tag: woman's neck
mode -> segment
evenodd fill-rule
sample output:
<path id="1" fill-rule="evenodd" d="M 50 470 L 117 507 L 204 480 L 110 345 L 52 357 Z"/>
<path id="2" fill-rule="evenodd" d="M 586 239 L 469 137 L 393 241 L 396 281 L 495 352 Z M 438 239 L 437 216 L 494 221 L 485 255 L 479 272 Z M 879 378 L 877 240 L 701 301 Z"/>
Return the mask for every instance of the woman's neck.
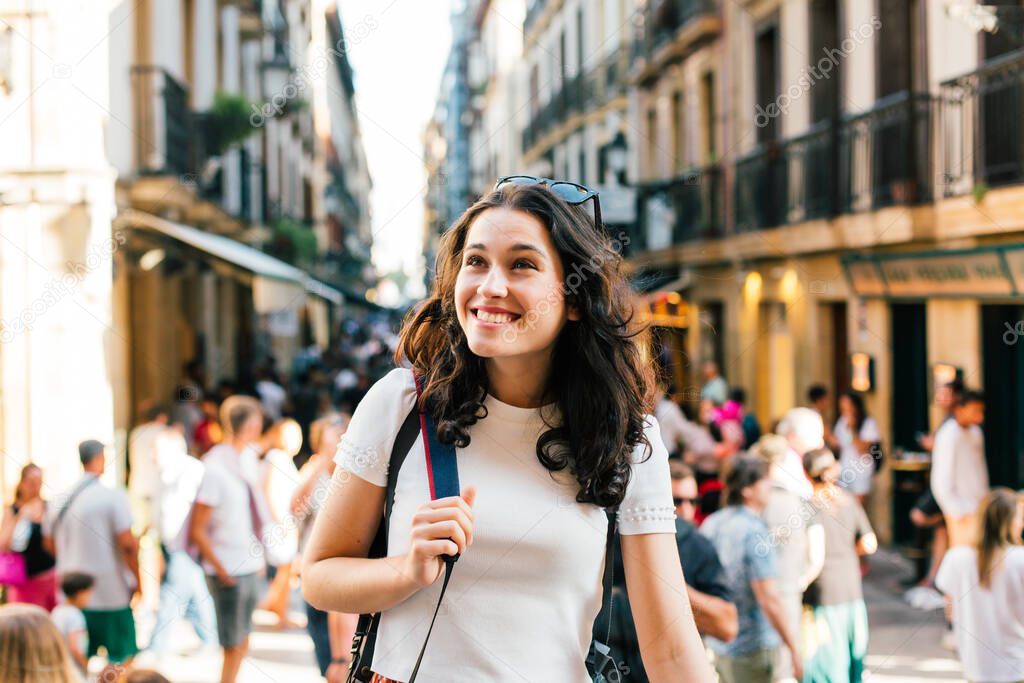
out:
<path id="1" fill-rule="evenodd" d="M 533 356 L 526 358 L 486 359 L 486 366 L 488 377 L 489 393 L 501 402 L 520 408 L 536 408 L 544 405 L 551 363 L 550 357 L 542 358 Z"/>

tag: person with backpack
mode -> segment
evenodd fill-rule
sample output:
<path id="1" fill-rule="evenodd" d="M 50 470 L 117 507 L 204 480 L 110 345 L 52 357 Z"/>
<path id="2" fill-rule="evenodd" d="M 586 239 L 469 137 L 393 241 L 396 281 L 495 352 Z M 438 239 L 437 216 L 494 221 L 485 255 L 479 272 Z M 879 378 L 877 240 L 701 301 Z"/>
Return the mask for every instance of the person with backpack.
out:
<path id="1" fill-rule="evenodd" d="M 607 561 L 612 545 L 620 545 L 644 663 L 651 681 L 713 681 L 689 605 L 677 548 L 667 453 L 651 411 L 655 380 L 648 332 L 639 327 L 633 297 L 621 268 L 622 238 L 613 241 L 602 229 L 596 192 L 569 182 L 517 176 L 500 180 L 493 191 L 471 206 L 441 238 L 433 293 L 406 319 L 395 360 L 412 367 L 395 369 L 371 387 L 359 405 L 340 444 L 333 486 L 315 523 L 303 560 L 303 594 L 317 609 L 380 614 L 370 661 L 355 673 L 377 681 L 468 683 L 517 680 L 590 681 L 607 649 L 591 637 L 614 564 Z M 386 513 L 387 552 L 370 560 L 371 542 Z M 396 473 L 391 461 L 404 458 Z M 593 198 L 593 219 L 585 205 Z"/>

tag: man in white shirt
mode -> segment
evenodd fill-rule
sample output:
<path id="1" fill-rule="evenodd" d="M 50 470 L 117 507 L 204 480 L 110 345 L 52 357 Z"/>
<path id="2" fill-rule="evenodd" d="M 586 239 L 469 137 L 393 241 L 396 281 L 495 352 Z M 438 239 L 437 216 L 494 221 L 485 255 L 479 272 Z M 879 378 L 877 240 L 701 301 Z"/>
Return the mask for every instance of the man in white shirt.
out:
<path id="1" fill-rule="evenodd" d="M 773 467 L 773 480 L 776 485 L 784 488 L 809 501 L 813 493 L 813 488 L 805 473 L 803 466 L 803 457 L 807 452 L 824 446 L 824 424 L 819 413 L 809 408 L 799 407 L 792 409 L 785 414 L 777 428 L 777 434 L 785 438 L 790 451 Z"/>
<path id="2" fill-rule="evenodd" d="M 159 435 L 167 429 L 168 411 L 162 406 L 150 406 L 144 410 L 144 422 L 132 429 L 129 436 L 128 453 L 130 468 L 128 486 L 135 521 L 144 529 L 152 524 L 153 506 L 159 487 L 160 476 L 158 462 L 157 444 Z"/>
<path id="3" fill-rule="evenodd" d="M 980 502 L 989 489 L 988 471 L 984 453 L 984 437 L 980 426 L 984 419 L 984 396 L 978 392 L 966 391 L 957 398 L 953 412 L 953 419 L 945 422 L 936 433 L 932 455 L 931 490 L 945 518 L 951 547 L 969 544 L 973 541 L 975 517 Z"/>
<path id="4" fill-rule="evenodd" d="M 190 529 L 191 539 L 200 552 L 209 590 L 216 610 L 218 639 L 225 650 L 220 683 L 234 683 L 247 650 L 252 614 L 256 606 L 260 589 L 259 575 L 265 565 L 261 541 L 264 524 L 269 518 L 258 484 L 255 455 L 251 449 L 262 433 L 263 417 L 260 404 L 254 397 L 231 396 L 222 404 L 220 417 L 226 440 L 214 447 L 202 458 L 205 471 L 196 499 Z"/>
<path id="5" fill-rule="evenodd" d="M 83 613 L 89 629 L 89 656 L 96 654 L 98 648 L 105 647 L 108 661 L 116 663 L 130 661 L 137 652 L 135 625 L 130 603 L 140 584 L 137 540 L 131 533 L 132 519 L 128 497 L 122 489 L 110 489 L 98 481 L 105 469 L 105 445 L 95 439 L 79 443 L 79 454 L 84 472 L 83 476 L 73 488 L 58 497 L 50 507 L 43 529 L 44 544 L 56 557 L 58 574 L 64 576 L 71 572 L 91 574 L 95 581 L 91 598 Z"/>

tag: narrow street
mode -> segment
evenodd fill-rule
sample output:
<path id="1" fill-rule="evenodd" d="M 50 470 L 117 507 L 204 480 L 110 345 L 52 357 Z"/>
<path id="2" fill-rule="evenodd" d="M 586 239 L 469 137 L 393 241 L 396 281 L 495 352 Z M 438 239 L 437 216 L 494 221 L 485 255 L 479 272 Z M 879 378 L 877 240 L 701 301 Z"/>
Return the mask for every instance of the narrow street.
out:
<path id="1" fill-rule="evenodd" d="M 865 580 L 865 595 L 869 609 L 870 637 L 867 681 L 878 683 L 916 683 L 922 681 L 946 681 L 952 683 L 964 683 L 956 656 L 940 646 L 944 626 L 941 610 L 922 611 L 912 608 L 902 600 L 903 588 L 900 581 L 911 574 L 911 565 L 901 556 L 889 550 L 881 550 L 872 560 L 872 570 Z M 269 625 L 269 614 L 256 612 L 257 627 L 252 637 L 252 651 L 242 668 L 240 681 L 256 683 L 279 683 L 318 680 L 318 674 L 313 658 L 312 644 L 304 628 L 277 631 Z M 181 653 L 167 658 L 156 667 L 176 683 L 213 683 L 218 681 L 221 654 L 216 650 L 199 650 L 197 640 L 185 622 L 178 622 L 172 642 L 178 643 Z M 293 619 L 300 620 L 304 617 L 297 592 L 293 601 Z"/>

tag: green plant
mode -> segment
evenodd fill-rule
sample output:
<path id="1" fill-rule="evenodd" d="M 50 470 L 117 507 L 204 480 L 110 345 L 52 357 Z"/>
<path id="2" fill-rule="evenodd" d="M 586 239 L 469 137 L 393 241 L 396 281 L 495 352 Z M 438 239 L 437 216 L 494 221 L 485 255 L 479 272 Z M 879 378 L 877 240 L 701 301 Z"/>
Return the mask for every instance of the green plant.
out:
<path id="1" fill-rule="evenodd" d="M 234 144 L 243 140 L 257 130 L 250 121 L 253 106 L 244 95 L 229 93 L 218 91 L 215 95 L 213 105 L 205 114 L 206 141 L 209 154 L 220 155 Z"/>
<path id="2" fill-rule="evenodd" d="M 273 222 L 271 226 L 272 235 L 269 243 L 264 250 L 294 265 L 309 264 L 317 258 L 318 248 L 316 237 L 311 227 L 300 221 L 289 218 L 280 218 Z"/>
<path id="3" fill-rule="evenodd" d="M 983 200 L 989 189 L 989 186 L 983 181 L 975 184 L 972 189 L 972 193 L 975 203 L 980 204 Z"/>

